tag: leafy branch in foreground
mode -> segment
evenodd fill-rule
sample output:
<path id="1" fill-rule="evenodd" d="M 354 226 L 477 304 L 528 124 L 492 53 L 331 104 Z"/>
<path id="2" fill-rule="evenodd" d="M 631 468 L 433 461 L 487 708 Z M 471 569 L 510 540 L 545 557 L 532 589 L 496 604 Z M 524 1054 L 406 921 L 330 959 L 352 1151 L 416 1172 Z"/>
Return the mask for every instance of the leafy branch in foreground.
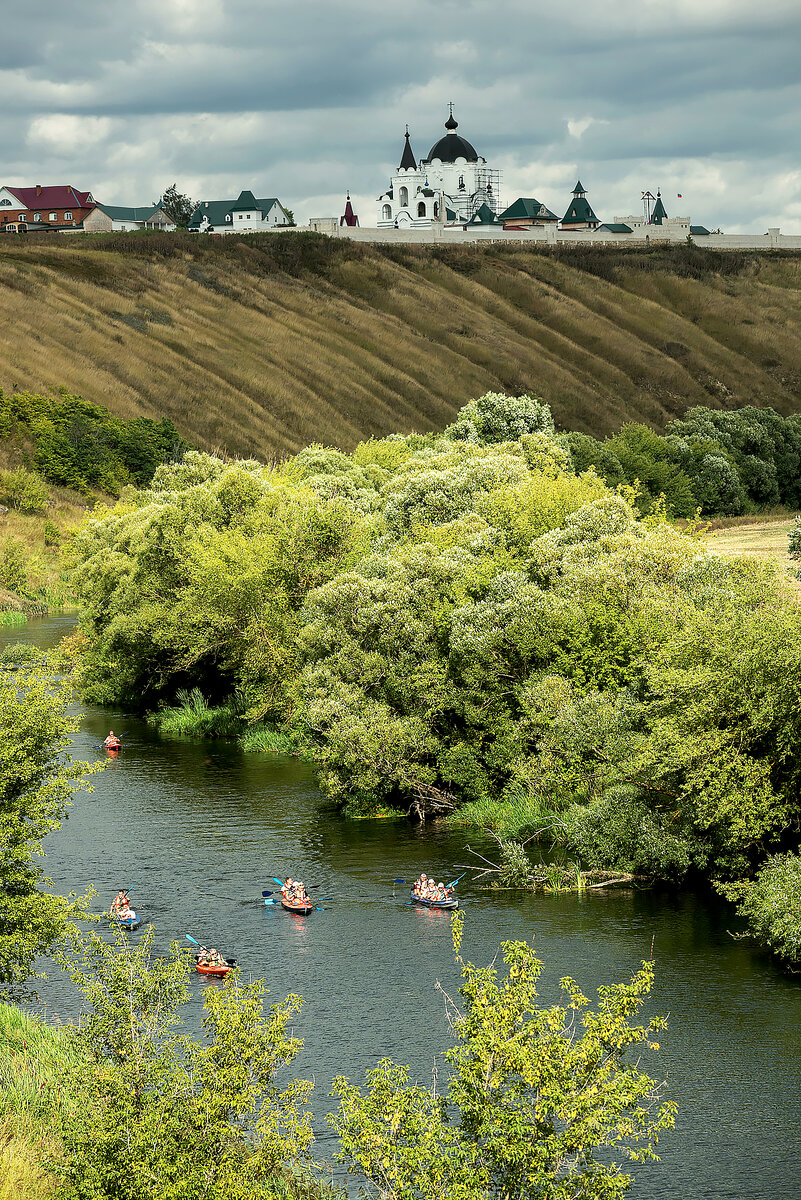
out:
<path id="1" fill-rule="evenodd" d="M 365 1093 L 341 1076 L 333 1082 L 340 1110 L 329 1118 L 342 1142 L 340 1158 L 352 1173 L 362 1173 L 383 1200 L 522 1200 L 615 1200 L 627 1191 L 633 1178 L 610 1158 L 610 1151 L 636 1162 L 658 1159 L 654 1149 L 661 1131 L 674 1125 L 676 1105 L 660 1101 L 660 1086 L 639 1068 L 638 1050 L 659 1048 L 653 1037 L 666 1023 L 656 1016 L 643 1026 L 631 1023 L 653 984 L 653 964 L 645 961 L 629 982 L 600 988 L 595 1011 L 570 977 L 562 980 L 563 1003 L 547 1008 L 537 1007 L 537 982 L 543 965 L 527 942 L 507 941 L 501 947 L 507 975 L 502 981 L 494 964 L 482 969 L 461 958 L 462 921 L 457 913 L 453 923 L 454 948 L 461 968 L 463 1008 L 446 996 L 447 1010 L 459 1043 L 446 1054 L 452 1072 L 443 1097 L 409 1081 L 409 1070 L 386 1059 L 368 1073 Z"/>
<path id="2" fill-rule="evenodd" d="M 0 985 L 12 990 L 20 988 L 33 972 L 34 959 L 45 954 L 83 903 L 44 893 L 40 886 L 49 883 L 36 859 L 41 855 L 44 835 L 60 826 L 76 787 L 87 787 L 82 778 L 102 766 L 71 761 L 65 753 L 79 721 L 68 710 L 72 692 L 42 673 L 32 670 L 0 677 Z"/>
<path id="3" fill-rule="evenodd" d="M 304 1159 L 312 1138 L 311 1113 L 304 1108 L 313 1084 L 296 1079 L 280 1090 L 274 1075 L 293 1061 L 302 1043 L 286 1031 L 302 1002 L 293 994 L 263 1014 L 264 985 L 260 980 L 243 985 L 234 971 L 221 987 L 206 989 L 203 1043 L 175 1031 L 181 1020 L 180 1007 L 189 998 L 187 957 L 176 942 L 168 958 L 152 957 L 152 927 L 134 948 L 119 930 L 113 942 L 73 931 L 71 951 L 62 953 L 61 961 L 88 1002 L 88 1013 L 75 1037 L 84 1045 L 82 1084 L 88 1105 L 64 1131 L 65 1158 L 56 1166 L 63 1179 L 62 1200 L 197 1200 L 264 1200 L 293 1195 L 291 1164 Z"/>

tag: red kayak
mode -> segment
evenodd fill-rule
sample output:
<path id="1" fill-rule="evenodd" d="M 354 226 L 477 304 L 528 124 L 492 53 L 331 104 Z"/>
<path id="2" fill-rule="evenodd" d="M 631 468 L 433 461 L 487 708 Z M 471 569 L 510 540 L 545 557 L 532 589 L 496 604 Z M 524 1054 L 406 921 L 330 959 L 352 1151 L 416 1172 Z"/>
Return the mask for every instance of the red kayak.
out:
<path id="1" fill-rule="evenodd" d="M 310 900 L 302 901 L 289 901 L 281 896 L 280 902 L 282 906 L 286 911 L 299 915 L 307 916 L 314 911 L 315 907 L 314 903 Z"/>
<path id="2" fill-rule="evenodd" d="M 236 964 L 235 960 L 228 960 L 225 964 L 218 965 L 202 964 L 196 961 L 195 970 L 200 974 L 212 976 L 223 977 L 233 969 Z"/>
<path id="3" fill-rule="evenodd" d="M 122 749 L 122 744 L 120 740 L 109 742 L 104 742 L 104 747 L 107 751 L 114 752 L 118 752 Z"/>

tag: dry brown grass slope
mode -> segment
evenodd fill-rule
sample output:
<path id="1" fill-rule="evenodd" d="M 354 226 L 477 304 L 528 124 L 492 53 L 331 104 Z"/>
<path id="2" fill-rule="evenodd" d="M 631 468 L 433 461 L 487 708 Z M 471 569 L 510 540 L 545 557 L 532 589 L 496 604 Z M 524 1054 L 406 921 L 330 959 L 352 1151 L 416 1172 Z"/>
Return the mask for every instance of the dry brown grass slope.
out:
<path id="1" fill-rule="evenodd" d="M 169 416 L 193 442 L 237 454 L 282 455 L 315 440 L 348 447 L 364 436 L 443 427 L 466 400 L 489 389 L 535 392 L 550 402 L 560 425 L 599 434 L 613 430 L 626 420 L 644 420 L 657 426 L 693 405 L 770 405 L 784 413 L 801 409 L 801 255 L 717 254 L 686 246 L 641 251 L 581 249 L 544 252 L 513 246 L 417 248 L 366 246 L 303 233 L 213 240 L 182 235 L 122 235 L 53 241 L 0 237 L 0 387 L 50 392 L 62 386 L 122 415 Z"/>

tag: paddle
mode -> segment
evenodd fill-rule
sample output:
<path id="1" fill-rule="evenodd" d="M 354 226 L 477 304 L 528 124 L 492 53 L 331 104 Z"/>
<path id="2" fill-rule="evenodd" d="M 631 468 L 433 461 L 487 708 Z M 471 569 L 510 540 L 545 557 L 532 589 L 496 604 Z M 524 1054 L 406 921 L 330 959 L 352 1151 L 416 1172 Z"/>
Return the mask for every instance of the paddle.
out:
<path id="1" fill-rule="evenodd" d="M 260 894 L 264 897 L 269 897 L 274 895 L 274 892 L 270 890 L 263 890 Z"/>
<path id="2" fill-rule="evenodd" d="M 468 872 L 464 872 L 461 876 L 459 876 L 456 880 L 452 881 L 445 886 L 448 888 L 452 888 L 458 885 L 461 879 L 463 879 Z"/>
<path id="3" fill-rule="evenodd" d="M 185 934 L 185 938 L 193 944 L 193 945 L 198 946 L 201 944 L 194 939 L 194 938 L 187 934 Z"/>
<path id="4" fill-rule="evenodd" d="M 406 884 L 406 880 L 402 878 L 397 878 L 393 880 L 394 885 L 395 884 Z"/>

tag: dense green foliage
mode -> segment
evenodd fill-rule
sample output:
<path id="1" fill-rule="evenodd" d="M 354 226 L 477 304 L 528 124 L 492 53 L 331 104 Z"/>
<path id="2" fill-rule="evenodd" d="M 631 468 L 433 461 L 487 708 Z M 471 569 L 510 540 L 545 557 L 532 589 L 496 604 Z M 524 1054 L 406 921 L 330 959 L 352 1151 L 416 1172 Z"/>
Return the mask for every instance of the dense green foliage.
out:
<path id="1" fill-rule="evenodd" d="M 461 1006 L 449 1000 L 449 1019 L 459 1041 L 446 1055 L 451 1068 L 443 1095 L 409 1082 L 408 1070 L 385 1059 L 369 1073 L 366 1094 L 341 1077 L 333 1085 L 341 1107 L 332 1120 L 342 1142 L 341 1159 L 354 1171 L 364 1174 L 379 1196 L 392 1200 L 521 1200 L 534 1196 L 549 1200 L 615 1200 L 627 1191 L 633 1179 L 616 1163 L 605 1160 L 604 1149 L 635 1162 L 653 1159 L 660 1131 L 674 1124 L 675 1104 L 659 1102 L 656 1084 L 640 1067 L 639 1056 L 645 1048 L 658 1049 L 653 1035 L 665 1026 L 662 1018 L 653 1018 L 646 1026 L 631 1023 L 653 985 L 653 968 L 647 961 L 628 983 L 601 988 L 596 1012 L 571 978 L 561 980 L 563 1003 L 543 1008 L 538 1005 L 537 983 L 543 965 L 526 942 L 504 942 L 501 948 L 506 974 L 500 982 L 495 964 L 480 969 L 460 956 L 461 922 L 454 920 L 454 943 L 462 973 Z"/>
<path id="2" fill-rule="evenodd" d="M 65 1152 L 59 1166 L 64 1200 L 191 1200 L 200 1195 L 212 1200 L 265 1200 L 294 1194 L 281 1177 L 286 1164 L 303 1160 L 311 1140 L 311 1114 L 305 1106 L 313 1084 L 296 1079 L 279 1089 L 274 1076 L 291 1063 L 303 1043 L 287 1031 L 301 1004 L 295 995 L 263 1012 L 264 985 L 259 981 L 243 984 L 235 971 L 220 987 L 205 990 L 204 1040 L 198 1042 L 179 1032 L 182 1005 L 188 1000 L 188 955 L 175 943 L 167 959 L 153 957 L 151 929 L 133 947 L 120 930 L 113 941 L 73 933 L 72 950 L 61 958 L 89 1006 L 80 1028 L 71 1035 L 83 1052 L 77 1055 L 80 1089 L 87 1107 L 61 1128 Z"/>
<path id="3" fill-rule="evenodd" d="M 801 750 L 801 614 L 783 596 L 771 568 L 752 561 L 725 561 L 667 523 L 661 501 L 642 519 L 631 488 L 609 489 L 593 469 L 578 472 L 541 401 L 490 394 L 469 404 L 445 433 L 365 441 L 350 455 L 314 445 L 280 466 L 222 462 L 199 453 L 158 469 L 150 487 L 91 517 L 75 539 L 75 585 L 84 604 L 80 685 L 91 700 L 159 708 L 162 728 L 229 735 L 246 729 L 250 744 L 310 746 L 318 759 L 322 791 L 351 814 L 385 807 L 497 827 L 507 835 L 545 829 L 586 866 L 678 881 L 697 871 L 718 879 L 748 879 L 769 853 L 797 847 Z M 775 475 L 786 489 L 792 455 Z"/>
<path id="4" fill-rule="evenodd" d="M 145 418 L 126 420 L 112 416 L 106 409 L 64 392 L 57 398 L 23 392 L 4 393 L 0 389 L 0 440 L 9 441 L 27 455 L 40 476 L 52 484 L 65 485 L 80 491 L 96 488 L 116 496 L 125 484 L 147 484 L 159 463 L 181 456 L 187 447 L 170 420 L 153 421 Z M 0 502 L 13 504 L 23 511 L 41 511 L 48 498 L 35 474 L 0 471 Z"/>
<path id="5" fill-rule="evenodd" d="M 738 911 L 748 922 L 750 930 L 760 941 L 788 963 L 801 963 L 801 856 L 797 853 L 771 856 L 757 873 L 754 880 L 725 885 L 721 888 L 727 897 L 739 902 Z"/>
<path id="6" fill-rule="evenodd" d="M 663 494 L 670 515 L 689 518 L 699 508 L 703 514 L 739 514 L 779 505 L 798 507 L 801 503 L 801 416 L 784 418 L 771 409 L 744 408 L 734 411 L 721 411 L 701 407 L 689 409 L 683 418 L 670 422 L 663 437 L 641 424 L 626 424 L 620 432 L 600 442 L 587 434 L 567 433 L 563 438 L 579 471 L 592 465 L 612 487 L 624 481 L 639 488 L 638 509 L 648 513 Z"/>
<path id="7" fill-rule="evenodd" d="M 0 986 L 16 989 L 31 975 L 35 958 L 45 953 L 64 929 L 75 907 L 68 901 L 40 890 L 48 882 L 37 860 L 45 834 L 58 826 L 69 804 L 73 790 L 87 772 L 87 764 L 72 762 L 64 755 L 70 743 L 69 734 L 77 728 L 77 720 L 68 713 L 69 692 L 39 673 L 18 671 L 13 677 L 0 679 Z"/>

